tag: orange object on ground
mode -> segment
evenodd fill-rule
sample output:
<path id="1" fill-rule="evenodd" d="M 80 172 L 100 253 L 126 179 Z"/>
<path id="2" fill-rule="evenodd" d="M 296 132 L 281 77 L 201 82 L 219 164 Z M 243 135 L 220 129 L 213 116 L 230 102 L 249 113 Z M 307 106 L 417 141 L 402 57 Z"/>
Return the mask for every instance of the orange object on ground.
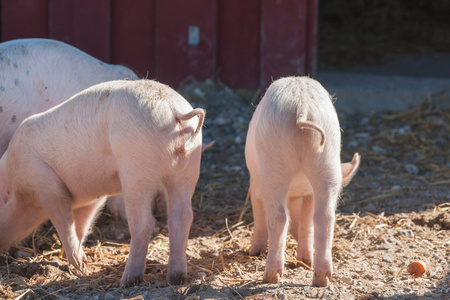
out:
<path id="1" fill-rule="evenodd" d="M 411 262 L 408 267 L 408 272 L 415 277 L 423 277 L 426 271 L 426 266 L 424 262 L 418 261 L 413 261 L 415 262 Z"/>

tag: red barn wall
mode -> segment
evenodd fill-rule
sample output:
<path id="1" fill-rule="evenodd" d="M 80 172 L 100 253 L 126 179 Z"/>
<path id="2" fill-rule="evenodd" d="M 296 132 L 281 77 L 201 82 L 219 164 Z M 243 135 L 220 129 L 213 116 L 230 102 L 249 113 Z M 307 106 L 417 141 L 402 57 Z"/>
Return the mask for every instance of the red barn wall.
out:
<path id="1" fill-rule="evenodd" d="M 132 0 L 0 0 L 0 10 L 1 41 L 21 38 L 51 38 L 66 42 L 106 62 L 126 65 L 139 72 L 141 76 L 158 80 L 176 87 L 187 78 L 194 78 L 198 80 L 217 79 L 232 87 L 242 87 L 251 88 L 266 87 L 272 80 L 283 76 L 312 74 L 315 70 L 317 35 L 317 18 L 318 0 Z M 189 27 L 199 34 L 197 40 L 189 38 Z"/>

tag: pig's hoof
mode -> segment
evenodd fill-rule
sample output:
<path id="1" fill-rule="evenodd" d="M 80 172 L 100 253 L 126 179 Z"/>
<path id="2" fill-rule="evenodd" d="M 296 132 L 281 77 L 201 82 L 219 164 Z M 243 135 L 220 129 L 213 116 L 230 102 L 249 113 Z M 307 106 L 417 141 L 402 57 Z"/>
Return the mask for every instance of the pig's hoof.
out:
<path id="1" fill-rule="evenodd" d="M 139 285 L 142 281 L 142 276 L 138 276 L 131 279 L 123 278 L 121 280 L 121 287 L 129 287 Z"/>
<path id="2" fill-rule="evenodd" d="M 265 253 L 266 251 L 266 246 L 251 246 L 249 253 L 250 256 L 259 256 Z"/>
<path id="3" fill-rule="evenodd" d="M 186 273 L 182 272 L 177 272 L 179 273 L 170 274 L 168 277 L 168 283 L 171 285 L 179 285 L 185 283 L 186 279 Z"/>
<path id="4" fill-rule="evenodd" d="M 263 282 L 266 283 L 278 283 L 282 275 L 282 272 L 280 271 L 275 271 L 267 272 L 267 270 L 264 274 L 263 278 Z"/>
<path id="5" fill-rule="evenodd" d="M 325 287 L 329 286 L 331 279 L 331 272 L 322 273 L 318 272 L 320 273 L 315 272 L 314 275 L 312 285 L 315 286 L 321 287 Z"/>
<path id="6" fill-rule="evenodd" d="M 308 258 L 298 258 L 298 262 L 299 261 L 303 263 L 299 263 L 299 267 L 300 266 L 307 268 L 309 267 L 309 270 L 312 266 L 312 260 Z"/>

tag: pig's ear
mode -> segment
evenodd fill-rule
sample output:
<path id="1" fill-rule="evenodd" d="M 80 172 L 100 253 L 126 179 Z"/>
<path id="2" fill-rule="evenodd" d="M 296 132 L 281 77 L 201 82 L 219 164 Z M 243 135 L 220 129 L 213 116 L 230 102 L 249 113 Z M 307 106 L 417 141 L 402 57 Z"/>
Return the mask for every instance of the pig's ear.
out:
<path id="1" fill-rule="evenodd" d="M 212 147 L 213 147 L 214 143 L 215 145 L 215 140 L 213 140 L 213 141 L 207 144 L 204 144 L 203 142 L 202 147 L 202 152 L 203 152 Z"/>
<path id="2" fill-rule="evenodd" d="M 341 164 L 341 170 L 343 179 L 342 184 L 343 187 L 347 186 L 350 182 L 353 177 L 356 173 L 360 163 L 360 155 L 357 153 L 355 153 L 351 162 Z"/>

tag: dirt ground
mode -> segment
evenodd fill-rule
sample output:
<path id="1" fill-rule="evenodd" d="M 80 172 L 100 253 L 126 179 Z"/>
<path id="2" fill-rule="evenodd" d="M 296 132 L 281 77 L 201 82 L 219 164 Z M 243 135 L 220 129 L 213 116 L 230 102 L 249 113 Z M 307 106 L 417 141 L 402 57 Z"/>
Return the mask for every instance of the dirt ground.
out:
<path id="1" fill-rule="evenodd" d="M 253 229 L 251 207 L 246 201 L 249 178 L 244 159 L 246 128 L 262 91 L 234 90 L 218 83 L 190 81 L 179 90 L 194 106 L 207 108 L 207 116 L 203 133 L 205 142 L 216 140 L 215 145 L 203 154 L 200 178 L 192 201 L 194 216 L 188 247 L 188 283 L 178 286 L 167 285 L 166 280 L 169 246 L 167 226 L 163 218 L 159 220 L 148 250 L 144 282 L 138 286 L 120 288 L 119 284 L 129 250 L 130 238 L 126 222 L 113 220 L 107 212 L 101 214 L 85 244 L 85 249 L 89 262 L 87 274 L 77 274 L 62 255 L 61 243 L 51 223 L 47 222 L 22 243 L 5 254 L 0 254 L 0 299 L 306 299 L 450 299 L 450 273 L 449 268 L 450 246 L 450 100 L 433 94 L 422 105 L 400 113 L 378 113 L 367 116 L 338 113 L 342 129 L 342 161 L 349 161 L 355 151 L 362 155 L 361 167 L 350 185 L 344 190 L 337 209 L 333 251 L 334 272 L 330 288 L 311 287 L 313 272 L 295 260 L 296 241 L 288 236 L 284 276 L 279 284 L 262 284 L 266 257 L 250 257 L 248 253 Z M 419 38 L 427 35 L 418 26 L 410 31 L 398 27 L 399 20 L 410 19 L 417 23 L 413 13 L 400 6 L 408 1 L 352 1 L 352 9 L 343 10 L 339 0 L 332 0 L 322 11 L 319 42 L 330 47 L 319 47 L 319 69 L 335 69 L 355 63 L 380 63 L 393 42 L 396 55 L 410 46 L 395 42 L 395 36 L 388 36 L 391 27 L 402 37 L 406 32 L 415 38 L 413 52 L 433 53 L 442 51 L 450 40 L 439 20 L 448 21 L 448 14 L 440 13 L 429 26 L 443 29 L 432 36 L 431 42 L 442 46 L 438 50 L 430 43 L 422 47 Z M 418 260 L 423 261 L 428 268 L 424 277 L 415 278 L 407 272 L 409 263 Z M 429 1 L 417 1 L 419 10 L 445 11 L 449 6 L 444 1 L 436 0 L 432 6 Z M 371 16 L 376 20 L 388 20 L 371 35 Z M 405 13 L 399 17 L 392 11 L 397 8 Z M 377 51 L 373 45 L 382 43 Z"/>
<path id="2" fill-rule="evenodd" d="M 288 237 L 284 277 L 279 284 L 263 284 L 262 277 L 265 265 L 265 257 L 252 257 L 248 255 L 252 232 L 252 218 L 250 205 L 245 203 L 249 179 L 243 153 L 246 130 L 254 108 L 251 102 L 260 97 L 255 92 L 232 90 L 220 84 L 191 82 L 180 90 L 195 106 L 206 107 L 208 115 L 203 134 L 205 142 L 216 140 L 215 146 L 203 154 L 200 180 L 193 198 L 194 220 L 188 246 L 188 283 L 178 286 L 168 286 L 166 280 L 169 243 L 166 224 L 163 219 L 159 221 L 149 248 L 144 281 L 141 285 L 123 289 L 118 286 L 129 249 L 130 238 L 126 222 L 114 221 L 106 211 L 100 217 L 85 244 L 90 266 L 86 274 L 80 275 L 68 267 L 66 259 L 61 255 L 61 246 L 53 226 L 47 222 L 20 246 L 15 247 L 7 254 L 0 254 L 0 297 L 22 299 L 252 299 L 308 299 L 313 298 L 336 299 L 448 299 L 450 295 L 450 277 L 448 260 L 450 253 L 450 197 L 448 188 L 450 181 L 449 141 L 450 135 L 450 109 L 438 108 L 449 99 L 432 98 L 418 107 L 396 114 L 376 114 L 369 116 L 339 114 L 343 133 L 343 160 L 348 162 L 355 151 L 362 155 L 362 163 L 358 174 L 344 191 L 338 207 L 333 248 L 334 272 L 330 288 L 311 287 L 313 271 L 302 266 L 295 259 L 296 241 Z M 429 270 L 423 278 L 415 278 L 407 272 L 408 263 L 417 260 L 424 261 Z"/>

